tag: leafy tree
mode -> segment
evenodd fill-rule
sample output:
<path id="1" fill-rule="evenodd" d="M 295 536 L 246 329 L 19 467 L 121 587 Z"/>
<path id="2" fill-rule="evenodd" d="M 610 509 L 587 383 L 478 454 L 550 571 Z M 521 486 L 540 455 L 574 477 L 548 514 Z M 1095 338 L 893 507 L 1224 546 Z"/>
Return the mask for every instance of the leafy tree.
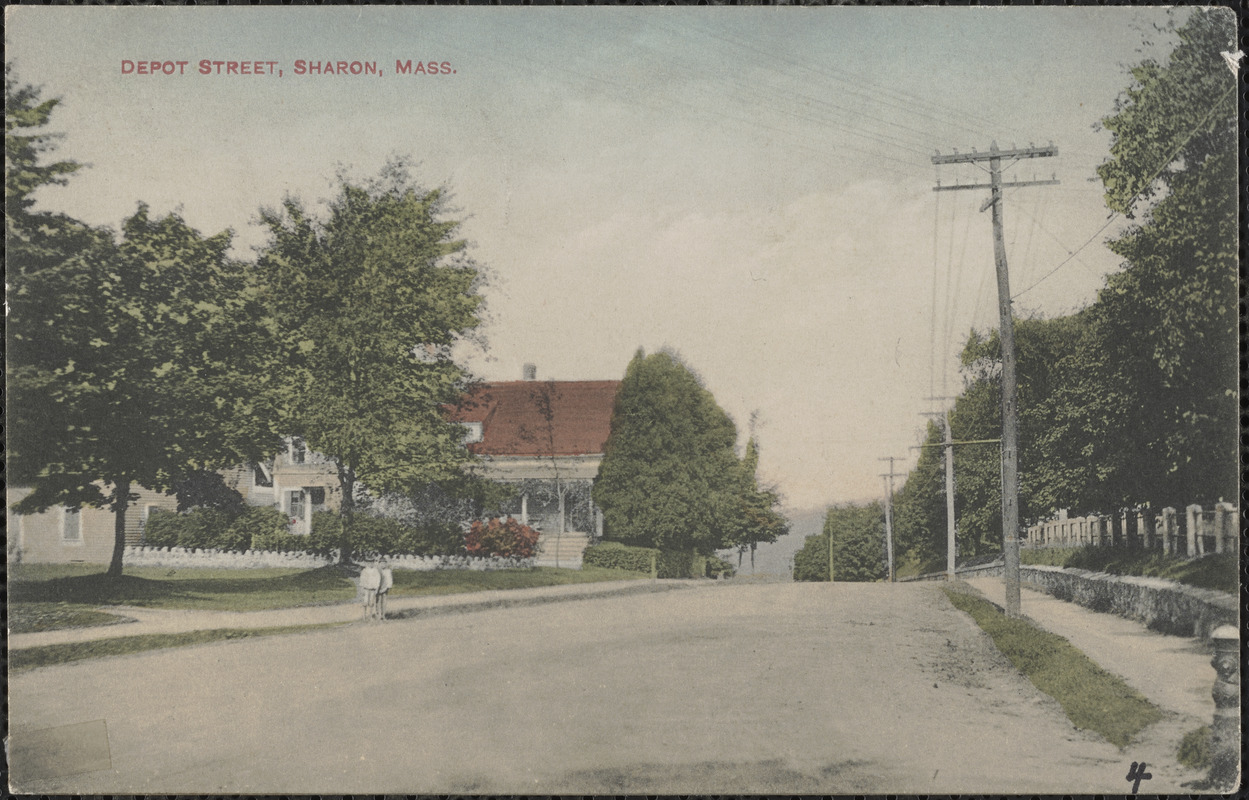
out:
<path id="1" fill-rule="evenodd" d="M 164 491 L 199 472 L 257 458 L 268 443 L 256 396 L 264 394 L 258 378 L 269 350 L 246 267 L 228 257 L 229 231 L 206 239 L 175 215 L 153 220 L 142 204 L 115 240 L 104 232 L 92 232 L 88 246 L 35 273 L 21 275 L 11 301 L 10 403 L 21 423 L 10 428 L 9 479 L 34 487 L 15 509 L 27 514 L 55 506 L 106 505 L 115 514 L 115 540 L 109 575 L 121 574 L 126 512 L 136 485 Z"/>
<path id="2" fill-rule="evenodd" d="M 45 130 L 60 98 L 41 100 L 41 89 L 19 82 L 11 62 L 5 62 L 5 177 L 6 247 L 11 249 L 16 241 L 23 241 L 39 227 L 39 223 L 56 218 L 47 212 L 35 212 L 33 193 L 42 186 L 67 184 L 67 177 L 83 166 L 74 160 L 45 163 L 45 156 L 55 149 L 55 143 L 62 136 Z"/>
<path id="3" fill-rule="evenodd" d="M 629 365 L 616 397 L 606 451 L 593 490 L 593 500 L 604 512 L 605 537 L 636 545 L 709 554 L 727 544 L 738 522 L 741 468 L 735 450 L 736 426 L 692 372 L 671 351 L 646 355 L 640 349 Z"/>
<path id="4" fill-rule="evenodd" d="M 359 484 L 379 493 L 413 493 L 431 481 L 452 480 L 469 457 L 462 445 L 463 429 L 444 420 L 441 408 L 461 397 L 467 375 L 452 358 L 451 347 L 479 324 L 481 271 L 465 254 L 466 242 L 454 238 L 459 223 L 445 218 L 446 200 L 443 191 L 417 188 L 401 162 L 389 164 L 376 180 L 357 184 L 343 177 L 326 220 L 312 218 L 297 199 L 288 199 L 281 209 L 260 212 L 271 238 L 258 263 L 266 289 L 266 302 L 278 325 L 284 365 L 283 423 L 287 432 L 302 437 L 310 448 L 328 457 L 336 467 L 342 496 L 343 560 L 350 557 L 351 527 Z"/>
<path id="5" fill-rule="evenodd" d="M 737 549 L 739 568 L 744 553 L 750 551 L 752 569 L 758 543 L 774 542 L 789 531 L 788 522 L 776 509 L 780 502 L 779 494 L 773 487 L 760 487 L 757 476 L 758 448 L 753 435 L 747 442 L 745 454 L 741 461 L 735 523 L 727 537 L 726 544 Z"/>
<path id="6" fill-rule="evenodd" d="M 1124 269 L 1111 276 L 1090 311 L 1096 339 L 1105 356 L 1107 382 L 1121 388 L 1130 433 L 1141 439 L 1131 471 L 1125 470 L 1113 488 L 1125 503 L 1192 503 L 1234 496 L 1237 484 L 1237 335 L 1238 331 L 1236 81 L 1220 53 L 1235 49 L 1235 17 L 1228 9 L 1195 10 L 1174 32 L 1179 42 L 1164 65 L 1149 59 L 1131 70 L 1134 81 L 1104 125 L 1114 135 L 1110 158 L 1099 167 L 1111 209 L 1131 213 L 1140 200 L 1151 201 L 1136 224 L 1109 245 L 1124 261 Z"/>
<path id="7" fill-rule="evenodd" d="M 829 578 L 829 563 L 828 554 L 829 538 L 826 532 L 805 537 L 804 546 L 795 553 L 793 561 L 793 580 L 807 582 L 827 582 Z"/>

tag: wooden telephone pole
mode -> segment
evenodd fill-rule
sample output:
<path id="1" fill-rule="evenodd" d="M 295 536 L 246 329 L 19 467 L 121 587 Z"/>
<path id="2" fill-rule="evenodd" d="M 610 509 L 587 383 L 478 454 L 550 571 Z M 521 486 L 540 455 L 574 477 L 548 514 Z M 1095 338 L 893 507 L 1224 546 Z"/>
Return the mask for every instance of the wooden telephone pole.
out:
<path id="1" fill-rule="evenodd" d="M 1003 234 L 1002 188 L 1057 184 L 1058 180 L 1002 182 L 1002 158 L 1014 160 L 1055 156 L 1059 153 L 1053 145 L 1001 151 L 993 141 L 988 152 L 945 155 L 938 154 L 932 157 L 932 164 L 974 163 L 989 162 L 990 182 L 936 186 L 933 191 L 973 189 L 990 189 L 990 196 L 981 207 L 981 211 L 991 207 L 999 304 L 1000 336 L 1002 355 L 1002 513 L 1006 612 L 1009 617 L 1020 617 L 1019 550 L 1017 382 L 1013 334 L 1013 320 L 1008 272 Z"/>
<path id="2" fill-rule="evenodd" d="M 948 409 L 942 413 L 930 412 L 923 415 L 942 418 L 944 429 L 944 439 L 943 446 L 945 458 L 945 475 L 947 515 L 947 581 L 953 581 L 956 577 L 956 528 L 955 505 L 954 444 Z M 953 398 L 939 398 L 948 400 Z"/>
<path id="3" fill-rule="evenodd" d="M 885 512 L 887 559 L 887 576 L 890 583 L 895 582 L 895 569 L 892 524 L 892 496 L 894 492 L 893 483 L 894 477 L 901 477 L 905 474 L 900 475 L 894 472 L 894 465 L 895 457 L 889 456 L 877 460 L 889 462 L 889 473 L 880 475 L 886 482 L 886 493 Z"/>

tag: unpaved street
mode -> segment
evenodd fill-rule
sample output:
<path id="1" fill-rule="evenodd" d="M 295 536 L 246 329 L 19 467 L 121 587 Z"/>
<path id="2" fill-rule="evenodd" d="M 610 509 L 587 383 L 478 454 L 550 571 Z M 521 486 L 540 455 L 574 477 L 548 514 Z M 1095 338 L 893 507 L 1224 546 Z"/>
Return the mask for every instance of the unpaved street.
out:
<path id="1" fill-rule="evenodd" d="M 709 584 L 689 590 L 409 620 L 172 650 L 44 669 L 16 676 L 10 682 L 10 722 L 14 734 L 104 720 L 110 769 L 31 781 L 18 789 L 48 793 L 982 793 L 1124 793 L 1128 765 L 1147 756 L 1118 748 L 1072 727 L 1055 703 L 1016 674 L 969 619 L 951 607 L 936 584 Z M 1149 793 L 1180 790 L 1166 769 L 1155 769 Z"/>

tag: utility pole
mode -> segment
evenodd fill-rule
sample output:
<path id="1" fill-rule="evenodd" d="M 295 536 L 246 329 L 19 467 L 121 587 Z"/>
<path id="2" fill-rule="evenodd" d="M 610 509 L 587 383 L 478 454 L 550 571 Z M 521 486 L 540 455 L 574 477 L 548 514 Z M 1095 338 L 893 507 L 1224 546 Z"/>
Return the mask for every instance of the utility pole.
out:
<path id="1" fill-rule="evenodd" d="M 1002 464 L 1002 514 L 1006 612 L 1009 617 L 1020 617 L 1018 473 L 1018 451 L 1017 385 L 1009 279 L 1003 234 L 1002 191 L 1004 187 L 1015 187 L 1058 184 L 1058 180 L 1002 182 L 1002 159 L 1018 159 L 1057 156 L 1057 148 L 1052 145 L 1002 151 L 994 141 L 987 153 L 936 155 L 932 157 L 932 164 L 975 163 L 989 161 L 990 182 L 934 187 L 934 191 L 989 188 L 990 196 L 980 210 L 991 208 L 999 305 L 999 322 L 1002 353 L 1002 406 L 1003 428 L 1001 448 Z"/>
<path id="2" fill-rule="evenodd" d="M 886 480 L 886 492 L 885 513 L 887 557 L 887 573 L 888 581 L 892 583 L 895 579 L 894 554 L 892 526 L 892 496 L 894 492 L 893 483 L 893 478 L 899 476 L 894 471 L 894 465 L 895 457 L 891 456 L 878 459 L 889 462 L 889 473 L 880 475 Z"/>
<path id="3" fill-rule="evenodd" d="M 941 413 L 929 412 L 923 415 L 939 417 L 943 420 L 944 430 L 944 440 L 943 444 L 945 464 L 945 476 L 947 523 L 947 581 L 953 581 L 956 577 L 956 548 L 955 481 L 953 451 L 954 444 L 949 416 L 949 409 Z"/>

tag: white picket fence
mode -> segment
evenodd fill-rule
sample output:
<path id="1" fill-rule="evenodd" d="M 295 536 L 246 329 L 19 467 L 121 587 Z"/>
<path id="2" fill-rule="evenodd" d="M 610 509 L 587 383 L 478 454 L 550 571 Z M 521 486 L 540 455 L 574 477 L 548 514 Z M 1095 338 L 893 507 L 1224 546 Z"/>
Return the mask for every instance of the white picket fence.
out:
<path id="1" fill-rule="evenodd" d="M 1026 546 L 1035 548 L 1076 547 L 1091 545 L 1158 550 L 1165 553 L 1190 557 L 1236 550 L 1240 532 L 1240 513 L 1237 507 L 1228 503 L 1219 503 L 1209 510 L 1195 504 L 1186 507 L 1181 515 L 1175 508 L 1167 507 L 1158 512 L 1150 508 L 1128 509 L 1109 515 L 1092 515 L 1070 518 L 1065 515 L 1031 526 L 1027 529 Z"/>

